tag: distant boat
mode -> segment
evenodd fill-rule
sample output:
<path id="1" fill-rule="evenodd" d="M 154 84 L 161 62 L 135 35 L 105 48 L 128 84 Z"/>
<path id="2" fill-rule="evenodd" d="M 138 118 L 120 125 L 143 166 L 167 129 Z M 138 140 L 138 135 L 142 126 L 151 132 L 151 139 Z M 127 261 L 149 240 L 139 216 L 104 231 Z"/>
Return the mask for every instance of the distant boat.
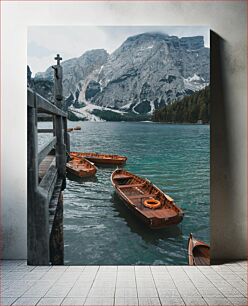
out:
<path id="1" fill-rule="evenodd" d="M 123 201 L 127 208 L 129 208 L 134 214 L 137 217 L 151 229 L 158 229 L 163 228 L 169 225 L 177 224 L 182 221 L 184 214 L 182 210 L 175 205 L 174 200 L 164 193 L 149 181 L 143 178 L 137 176 L 127 171 L 120 169 L 116 169 L 111 176 L 111 181 L 118 195 Z"/>
<path id="2" fill-rule="evenodd" d="M 194 238 L 192 234 L 190 234 L 188 241 L 188 261 L 189 265 L 193 266 L 193 265 L 197 266 L 202 265 L 210 265 L 210 246 L 207 244 Z"/>
<path id="3" fill-rule="evenodd" d="M 68 172 L 76 176 L 81 178 L 94 176 L 96 174 L 97 170 L 97 169 L 94 164 L 86 159 L 79 157 L 74 157 L 66 164 L 66 168 Z"/>
<path id="4" fill-rule="evenodd" d="M 80 126 L 76 126 L 75 128 L 74 126 L 74 130 L 81 130 L 81 127 Z"/>
<path id="5" fill-rule="evenodd" d="M 73 130 L 73 128 L 67 128 L 67 132 L 72 132 Z"/>
<path id="6" fill-rule="evenodd" d="M 83 157 L 96 164 L 97 165 L 122 165 L 126 163 L 127 157 L 118 155 L 104 154 L 95 153 L 85 152 L 71 152 L 70 155 L 72 157 L 76 156 L 81 157 Z"/>

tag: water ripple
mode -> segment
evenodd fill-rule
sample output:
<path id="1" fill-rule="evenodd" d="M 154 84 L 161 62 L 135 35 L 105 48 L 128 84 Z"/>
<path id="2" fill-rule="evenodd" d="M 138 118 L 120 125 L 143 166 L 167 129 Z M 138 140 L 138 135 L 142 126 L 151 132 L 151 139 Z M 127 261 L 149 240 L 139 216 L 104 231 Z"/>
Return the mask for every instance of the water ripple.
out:
<path id="1" fill-rule="evenodd" d="M 66 264 L 110 264 L 114 265 L 153 264 L 187 264 L 187 253 L 186 249 L 188 236 L 191 231 L 200 239 L 209 243 L 209 126 L 191 125 L 166 125 L 160 124 L 109 122 L 101 123 L 81 122 L 82 130 L 70 133 L 71 141 L 71 150 L 80 151 L 94 151 L 126 155 L 128 159 L 126 169 L 147 178 L 170 195 L 185 212 L 185 217 L 181 225 L 161 230 L 153 231 L 145 227 L 124 207 L 122 202 L 116 197 L 110 182 L 110 175 L 115 168 L 99 168 L 95 179 L 78 182 L 67 179 L 67 188 L 64 193 L 64 224 L 65 258 Z"/>

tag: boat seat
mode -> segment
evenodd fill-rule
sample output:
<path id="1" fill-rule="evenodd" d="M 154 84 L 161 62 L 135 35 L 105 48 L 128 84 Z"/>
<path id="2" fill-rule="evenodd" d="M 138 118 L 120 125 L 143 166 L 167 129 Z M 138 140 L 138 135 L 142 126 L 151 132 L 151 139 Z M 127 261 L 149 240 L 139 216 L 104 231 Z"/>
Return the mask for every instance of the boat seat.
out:
<path id="1" fill-rule="evenodd" d="M 140 187 L 144 186 L 144 183 L 140 183 L 138 184 L 134 184 L 120 185 L 117 187 L 122 188 L 129 188 L 136 187 Z"/>
<path id="2" fill-rule="evenodd" d="M 141 195 L 129 196 L 127 197 L 130 199 L 140 199 L 145 198 L 154 197 L 158 194 L 139 194 Z"/>
<path id="3" fill-rule="evenodd" d="M 123 179 L 126 179 L 133 178 L 133 176 L 125 175 L 118 175 L 114 176 L 114 179 L 119 179 L 117 180 L 121 179 L 119 180 Z"/>

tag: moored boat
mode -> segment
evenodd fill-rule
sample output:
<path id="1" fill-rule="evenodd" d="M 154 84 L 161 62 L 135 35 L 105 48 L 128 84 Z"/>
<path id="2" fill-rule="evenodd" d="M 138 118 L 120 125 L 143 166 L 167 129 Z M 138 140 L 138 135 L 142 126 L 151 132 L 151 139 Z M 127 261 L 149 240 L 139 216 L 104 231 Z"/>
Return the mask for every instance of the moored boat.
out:
<path id="1" fill-rule="evenodd" d="M 188 261 L 189 265 L 193 266 L 194 264 L 195 266 L 202 265 L 210 265 L 210 246 L 207 244 L 194 238 L 192 234 L 190 234 L 188 241 Z"/>
<path id="2" fill-rule="evenodd" d="M 151 229 L 158 229 L 163 228 L 169 225 L 177 224 L 182 221 L 184 214 L 182 210 L 174 204 L 174 200 L 146 179 L 142 178 L 122 169 L 116 169 L 111 176 L 111 181 L 116 192 L 123 201 L 124 203 L 134 214 L 137 217 Z"/>
<path id="3" fill-rule="evenodd" d="M 75 128 L 74 126 L 74 130 L 81 130 L 81 127 L 80 126 L 76 126 Z"/>
<path id="4" fill-rule="evenodd" d="M 85 152 L 72 152 L 71 151 L 70 156 L 75 157 L 73 156 L 83 157 L 87 159 L 97 165 L 122 165 L 126 162 L 127 158 L 128 157 L 118 155 L 108 154 L 104 154 Z"/>
<path id="5" fill-rule="evenodd" d="M 66 168 L 68 172 L 76 176 L 81 178 L 94 176 L 96 174 L 97 170 L 97 169 L 93 163 L 81 157 L 72 157 L 70 161 L 66 164 Z"/>
<path id="6" fill-rule="evenodd" d="M 67 128 L 67 132 L 72 132 L 73 130 L 73 128 Z"/>

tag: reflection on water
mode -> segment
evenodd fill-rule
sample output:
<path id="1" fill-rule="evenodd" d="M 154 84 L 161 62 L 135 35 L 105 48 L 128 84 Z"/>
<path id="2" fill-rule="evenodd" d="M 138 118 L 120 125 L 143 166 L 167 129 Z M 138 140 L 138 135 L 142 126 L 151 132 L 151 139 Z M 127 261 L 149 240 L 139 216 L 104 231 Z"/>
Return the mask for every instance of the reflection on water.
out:
<path id="1" fill-rule="evenodd" d="M 67 172 L 67 179 L 80 183 L 89 182 L 98 182 L 98 180 L 96 176 L 86 177 L 79 177 L 69 172 Z"/>
<path id="2" fill-rule="evenodd" d="M 180 237 L 181 233 L 180 225 L 176 225 L 170 226 L 166 228 L 153 230 L 147 227 L 144 227 L 144 224 L 132 214 L 130 213 L 129 209 L 125 206 L 123 202 L 118 196 L 115 192 L 113 192 L 112 199 L 113 205 L 118 213 L 118 217 L 123 218 L 132 232 L 137 233 L 146 243 L 157 244 L 161 238 L 162 239 L 175 238 Z"/>
<path id="3" fill-rule="evenodd" d="M 200 239 L 209 243 L 209 126 L 195 125 L 170 125 L 147 123 L 109 122 L 100 123 L 88 122 L 80 122 L 82 130 L 70 133 L 72 151 L 93 151 L 114 154 L 126 155 L 128 159 L 125 169 L 147 178 L 174 199 L 176 204 L 182 208 L 185 214 L 183 221 L 179 225 L 160 230 L 151 230 L 147 228 L 136 218 L 129 211 L 115 194 L 110 181 L 110 175 L 115 168 L 99 167 L 95 178 L 80 180 L 67 180 L 67 188 L 64 193 L 64 228 L 65 250 L 65 264 L 101 264 L 120 265 L 143 264 L 187 264 L 187 239 L 191 231 Z M 70 123 L 72 127 L 75 123 Z"/>

